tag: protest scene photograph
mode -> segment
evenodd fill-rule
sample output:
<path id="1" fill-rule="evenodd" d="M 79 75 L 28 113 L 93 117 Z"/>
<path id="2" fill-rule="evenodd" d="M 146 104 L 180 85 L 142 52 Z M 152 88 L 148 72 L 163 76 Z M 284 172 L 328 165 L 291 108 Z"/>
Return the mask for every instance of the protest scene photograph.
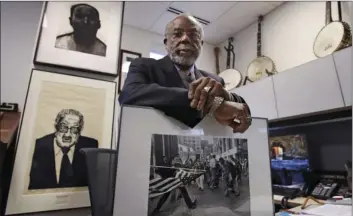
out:
<path id="1" fill-rule="evenodd" d="M 203 136 L 185 136 L 153 134 L 151 141 L 151 151 L 149 183 L 149 193 L 148 216 L 186 216 L 190 215 L 197 216 L 217 215 L 218 216 L 250 216 L 250 198 L 248 168 L 248 155 L 247 140 L 234 138 Z"/>

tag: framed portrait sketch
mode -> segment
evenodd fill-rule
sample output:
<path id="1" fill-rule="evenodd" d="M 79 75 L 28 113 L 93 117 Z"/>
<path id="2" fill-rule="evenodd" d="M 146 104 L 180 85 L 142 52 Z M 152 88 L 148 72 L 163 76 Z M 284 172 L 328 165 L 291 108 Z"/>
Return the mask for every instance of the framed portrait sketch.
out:
<path id="1" fill-rule="evenodd" d="M 53 65 L 65 68 L 72 68 L 89 72 L 101 73 L 107 75 L 118 76 L 118 63 L 122 29 L 124 2 L 86 2 L 82 1 L 76 2 L 69 2 L 59 1 L 57 2 L 46 2 L 43 7 L 41 23 L 38 35 L 34 59 L 34 64 Z"/>
<path id="2" fill-rule="evenodd" d="M 122 88 L 123 88 L 124 82 L 126 78 L 129 68 L 130 65 L 133 59 L 140 58 L 142 57 L 141 53 L 134 52 L 122 49 L 120 52 L 120 67 L 119 82 L 118 86 L 119 92 L 119 94 Z"/>
<path id="3" fill-rule="evenodd" d="M 91 206 L 88 193 L 87 175 L 84 156 L 80 151 L 83 148 L 111 148 L 112 143 L 113 127 L 116 93 L 116 82 L 91 79 L 36 70 L 33 69 L 31 76 L 22 121 L 19 133 L 18 145 L 6 211 L 6 215 L 55 210 L 84 207 Z"/>

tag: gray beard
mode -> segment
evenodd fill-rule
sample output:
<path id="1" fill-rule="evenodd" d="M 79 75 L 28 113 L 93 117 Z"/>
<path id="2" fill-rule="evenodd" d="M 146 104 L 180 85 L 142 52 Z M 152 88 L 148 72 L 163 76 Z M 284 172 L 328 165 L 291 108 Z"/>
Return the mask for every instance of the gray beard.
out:
<path id="1" fill-rule="evenodd" d="M 177 64 L 183 66 L 189 66 L 193 65 L 196 61 L 201 51 L 194 55 L 189 57 L 178 56 L 175 52 L 172 52 L 168 47 L 167 52 L 168 50 L 168 54 L 172 61 Z"/>

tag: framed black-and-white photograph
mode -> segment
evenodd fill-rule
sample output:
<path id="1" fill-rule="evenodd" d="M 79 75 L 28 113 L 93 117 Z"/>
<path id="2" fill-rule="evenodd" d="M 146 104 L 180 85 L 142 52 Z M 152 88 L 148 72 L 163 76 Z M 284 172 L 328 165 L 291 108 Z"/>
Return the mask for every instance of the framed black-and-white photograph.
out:
<path id="1" fill-rule="evenodd" d="M 38 35 L 34 60 L 35 64 L 53 65 L 65 68 L 69 68 L 115 76 L 118 76 L 118 63 L 121 40 L 124 2 L 69 2 L 60 1 L 56 2 L 46 2 L 43 7 L 42 19 Z"/>
<path id="2" fill-rule="evenodd" d="M 141 53 L 134 52 L 122 49 L 120 52 L 120 70 L 119 79 L 118 89 L 119 94 L 122 88 L 123 88 L 124 82 L 126 78 L 129 68 L 130 65 L 133 59 L 140 58 L 142 57 Z"/>
<path id="3" fill-rule="evenodd" d="M 151 158 L 149 174 L 149 192 L 148 215 L 152 216 L 167 215 L 188 215 L 189 211 L 194 209 L 194 215 L 208 215 L 208 212 L 213 212 L 217 211 L 223 215 L 234 215 L 251 216 L 250 209 L 250 191 L 249 187 L 247 139 L 241 139 L 225 137 L 199 136 L 189 136 L 161 134 L 153 134 L 151 141 Z M 240 145 L 246 148 L 239 148 Z"/>
<path id="4" fill-rule="evenodd" d="M 79 151 L 83 148 L 111 148 L 113 136 L 113 124 L 116 94 L 116 82 L 91 79 L 36 70 L 32 70 L 18 141 L 16 156 L 6 212 L 6 215 L 84 207 L 90 206 L 86 165 L 84 155 Z"/>
<path id="5" fill-rule="evenodd" d="M 121 106 L 118 144 L 118 166 L 115 189 L 113 216 L 126 215 L 173 216 L 194 216 L 198 215 L 207 216 L 273 216 L 273 197 L 271 185 L 271 174 L 268 129 L 267 119 L 259 118 L 253 118 L 252 124 L 244 134 L 234 133 L 230 127 L 220 125 L 214 118 L 207 116 L 197 126 L 191 128 L 155 109 L 151 108 L 131 106 Z"/>

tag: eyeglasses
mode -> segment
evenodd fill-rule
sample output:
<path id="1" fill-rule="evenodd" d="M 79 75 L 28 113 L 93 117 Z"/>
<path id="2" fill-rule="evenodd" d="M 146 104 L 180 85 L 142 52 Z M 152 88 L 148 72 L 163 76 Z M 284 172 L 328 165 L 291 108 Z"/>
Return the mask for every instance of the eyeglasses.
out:
<path id="1" fill-rule="evenodd" d="M 60 124 L 58 128 L 58 131 L 62 133 L 67 133 L 70 129 L 70 133 L 75 134 L 79 133 L 80 130 L 79 127 L 69 127 L 65 125 L 61 124 Z"/>

